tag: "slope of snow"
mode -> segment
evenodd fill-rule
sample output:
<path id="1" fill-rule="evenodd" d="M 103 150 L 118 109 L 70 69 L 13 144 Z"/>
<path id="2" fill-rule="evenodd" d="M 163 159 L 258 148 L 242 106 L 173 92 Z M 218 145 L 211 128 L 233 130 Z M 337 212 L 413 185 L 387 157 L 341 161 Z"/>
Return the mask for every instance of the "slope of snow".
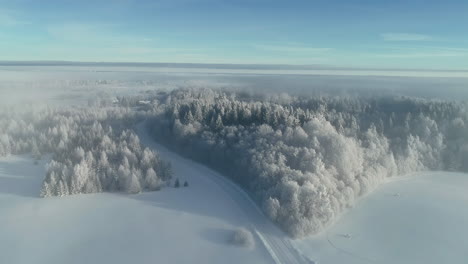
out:
<path id="1" fill-rule="evenodd" d="M 187 179 L 190 185 L 186 188 L 165 188 L 161 191 L 136 195 L 106 193 L 42 199 L 38 197 L 42 179 L 44 175 L 44 163 L 35 166 L 32 160 L 26 157 L 11 156 L 0 160 L 0 263 L 188 263 L 269 263 L 273 261 L 260 241 L 256 241 L 256 246 L 250 249 L 232 245 L 229 240 L 238 227 L 250 227 L 250 219 L 229 195 L 216 184 L 201 176 L 189 166 L 175 168 L 176 176 L 183 180 Z"/>
<path id="2" fill-rule="evenodd" d="M 441 172 L 427 172 L 412 176 L 399 178 L 384 185 L 360 201 L 357 206 L 346 213 L 331 227 L 320 235 L 299 241 L 293 241 L 298 249 L 316 259 L 318 263 L 379 263 L 383 264 L 404 263 L 412 264 L 417 263 L 431 264 L 448 263 L 465 263 L 468 259 L 468 229 L 466 224 L 468 220 L 468 175 L 464 174 Z"/>
<path id="3" fill-rule="evenodd" d="M 189 175 L 197 184 L 201 183 L 206 184 L 214 184 L 228 196 L 234 207 L 246 217 L 250 223 L 248 227 L 256 235 L 257 243 L 263 246 L 270 255 L 269 261 L 276 264 L 285 263 L 291 264 L 308 263 L 314 263 L 313 261 L 299 253 L 294 247 L 291 242 L 292 242 L 286 234 L 280 230 L 267 218 L 257 206 L 255 202 L 238 186 L 225 177 L 214 171 L 202 165 L 188 159 L 184 158 L 155 142 L 147 132 L 145 128 L 145 123 L 140 123 L 137 128 L 138 134 L 143 144 L 157 150 L 160 155 L 166 160 L 170 161 L 174 168 L 175 175 Z"/>

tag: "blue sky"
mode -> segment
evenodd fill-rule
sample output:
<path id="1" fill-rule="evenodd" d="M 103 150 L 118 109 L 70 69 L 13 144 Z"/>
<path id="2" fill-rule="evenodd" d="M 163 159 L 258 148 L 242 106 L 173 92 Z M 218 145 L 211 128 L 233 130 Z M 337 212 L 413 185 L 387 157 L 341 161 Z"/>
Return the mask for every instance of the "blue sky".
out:
<path id="1" fill-rule="evenodd" d="M 0 60 L 38 60 L 155 62 L 228 63 L 253 64 L 314 64 L 351 67 L 449 69 L 468 69 L 468 1 L 445 0 L 385 1 L 378 0 L 316 1 L 233 0 L 225 1 L 201 0 L 164 0 L 158 1 L 138 0 L 82 0 L 78 1 L 58 0 L 0 0 Z"/>

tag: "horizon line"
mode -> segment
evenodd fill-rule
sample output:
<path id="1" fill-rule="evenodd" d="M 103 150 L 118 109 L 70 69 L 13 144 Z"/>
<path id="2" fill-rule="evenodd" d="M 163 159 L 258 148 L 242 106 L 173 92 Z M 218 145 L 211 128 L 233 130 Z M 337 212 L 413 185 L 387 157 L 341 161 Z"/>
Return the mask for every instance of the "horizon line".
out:
<path id="1" fill-rule="evenodd" d="M 121 61 L 117 62 L 101 61 L 78 61 L 56 60 L 0 60 L 0 66 L 80 66 L 113 67 L 150 67 L 185 68 L 207 68 L 230 69 L 252 69 L 285 70 L 327 70 L 372 71 L 407 71 L 444 72 L 468 72 L 468 69 L 435 69 L 413 68 L 392 68 L 340 66 L 316 64 L 273 64 L 251 63 L 213 63 L 169 62 L 129 62 Z"/>

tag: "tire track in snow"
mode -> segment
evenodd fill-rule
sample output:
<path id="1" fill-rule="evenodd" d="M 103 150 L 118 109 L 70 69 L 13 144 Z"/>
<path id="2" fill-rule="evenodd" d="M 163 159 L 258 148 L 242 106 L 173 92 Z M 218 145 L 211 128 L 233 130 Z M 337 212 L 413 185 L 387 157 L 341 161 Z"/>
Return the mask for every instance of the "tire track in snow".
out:
<path id="1" fill-rule="evenodd" d="M 346 250 L 337 246 L 336 245 L 330 238 L 329 234 L 327 231 L 326 236 L 327 242 L 336 250 L 344 254 L 348 255 L 353 258 L 359 259 L 367 263 L 376 264 L 377 262 L 371 259 L 354 253 Z"/>
<path id="2" fill-rule="evenodd" d="M 147 132 L 145 124 L 147 123 L 143 122 L 136 126 L 136 131 L 143 143 L 147 146 L 155 149 L 175 166 L 181 163 L 191 168 L 195 171 L 199 171 L 204 177 L 214 183 L 229 195 L 230 199 L 237 205 L 250 221 L 252 226 L 252 230 L 268 252 L 275 264 L 310 264 L 315 262 L 309 259 L 299 252 L 291 243 L 290 239 L 265 216 L 261 210 L 245 191 L 225 177 L 203 165 L 181 156 L 171 151 L 154 141 L 152 137 Z"/>

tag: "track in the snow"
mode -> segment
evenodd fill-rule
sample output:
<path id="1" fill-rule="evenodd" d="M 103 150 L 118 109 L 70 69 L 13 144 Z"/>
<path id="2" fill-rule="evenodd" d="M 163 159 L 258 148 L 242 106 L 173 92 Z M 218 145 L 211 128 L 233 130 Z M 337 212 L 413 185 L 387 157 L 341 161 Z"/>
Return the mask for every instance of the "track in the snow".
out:
<path id="1" fill-rule="evenodd" d="M 300 264 L 305 263 L 310 264 L 315 262 L 306 257 L 293 247 L 290 239 L 267 218 L 245 191 L 225 177 L 214 171 L 198 163 L 183 157 L 169 150 L 165 147 L 155 142 L 147 132 L 146 125 L 144 122 L 138 125 L 136 129 L 139 136 L 143 144 L 156 150 L 166 160 L 171 162 L 174 167 L 181 166 L 190 167 L 191 171 L 197 171 L 207 179 L 213 182 L 227 194 L 230 198 L 245 214 L 251 222 L 251 229 L 268 252 L 275 264 Z"/>

